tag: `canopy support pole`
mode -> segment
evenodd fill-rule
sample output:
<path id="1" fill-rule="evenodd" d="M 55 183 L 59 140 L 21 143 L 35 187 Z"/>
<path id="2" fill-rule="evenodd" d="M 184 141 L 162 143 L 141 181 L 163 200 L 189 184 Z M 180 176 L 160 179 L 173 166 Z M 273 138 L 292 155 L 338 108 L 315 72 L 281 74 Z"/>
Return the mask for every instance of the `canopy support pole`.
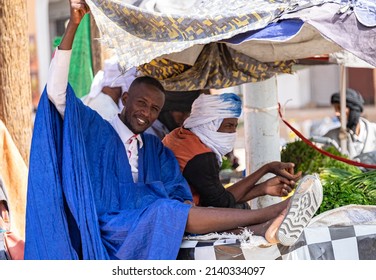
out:
<path id="1" fill-rule="evenodd" d="M 47 81 L 49 66 L 51 58 L 51 52 L 50 50 L 51 46 L 51 42 L 49 32 L 49 0 L 39 0 L 35 1 L 36 5 L 35 7 L 36 19 L 36 29 L 39 31 L 36 33 L 37 37 L 37 41 L 38 63 L 39 67 L 38 71 L 39 81 L 39 92 L 42 93 L 44 88 Z"/>
<path id="2" fill-rule="evenodd" d="M 340 146 L 342 155 L 343 154 L 348 155 L 347 144 L 347 125 L 346 106 L 346 99 L 347 77 L 347 71 L 346 66 L 345 66 L 341 64 L 340 67 L 340 119 L 341 127 L 339 132 Z"/>
<path id="3" fill-rule="evenodd" d="M 266 163 L 273 161 L 280 161 L 281 158 L 280 151 L 278 105 L 277 90 L 277 80 L 275 76 L 267 80 L 260 82 L 243 84 L 241 88 L 243 96 L 244 116 L 245 149 L 246 155 L 246 174 L 248 175 L 254 172 Z M 281 201 L 281 197 L 264 196 L 251 201 L 251 206 L 253 209 L 262 208 L 276 203 Z M 264 181 L 272 176 L 272 174 L 267 174 L 259 181 Z"/>

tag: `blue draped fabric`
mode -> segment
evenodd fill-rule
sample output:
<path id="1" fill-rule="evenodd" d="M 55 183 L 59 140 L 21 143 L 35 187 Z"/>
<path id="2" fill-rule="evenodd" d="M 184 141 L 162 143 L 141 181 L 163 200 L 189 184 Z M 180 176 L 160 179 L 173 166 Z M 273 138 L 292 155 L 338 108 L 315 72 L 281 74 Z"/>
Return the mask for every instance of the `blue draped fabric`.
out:
<path id="1" fill-rule="evenodd" d="M 181 174 L 175 158 L 171 151 L 163 146 L 159 139 L 153 135 L 143 134 L 144 147 L 139 150 L 139 183 L 134 183 L 123 143 L 111 125 L 92 110 L 75 97 L 73 90 L 68 85 L 67 94 L 67 105 L 63 122 L 53 104 L 48 100 L 46 88 L 41 97 L 35 122 L 31 149 L 28 184 L 26 221 L 25 259 L 175 259 L 183 236 L 190 205 L 181 202 L 192 199 L 188 185 Z"/>
<path id="2" fill-rule="evenodd" d="M 233 44 L 240 44 L 247 41 L 254 40 L 266 40 L 275 41 L 279 42 L 288 40 L 297 35 L 301 30 L 303 26 L 304 22 L 299 19 L 287 19 L 282 21 L 270 23 L 265 27 L 261 29 L 252 30 L 242 33 L 236 35 L 228 39 L 223 40 L 220 42 L 225 42 Z"/>

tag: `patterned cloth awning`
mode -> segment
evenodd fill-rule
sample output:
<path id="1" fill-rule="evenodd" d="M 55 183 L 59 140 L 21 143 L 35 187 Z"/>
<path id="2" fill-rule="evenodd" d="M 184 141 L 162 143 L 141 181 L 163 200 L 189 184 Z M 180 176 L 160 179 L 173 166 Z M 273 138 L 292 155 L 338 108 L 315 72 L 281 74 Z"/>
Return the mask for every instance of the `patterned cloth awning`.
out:
<path id="1" fill-rule="evenodd" d="M 101 41 L 116 52 L 125 70 L 137 65 L 142 73 L 154 76 L 161 80 L 168 90 L 181 90 L 207 88 L 220 88 L 264 80 L 278 73 L 289 73 L 295 59 L 330 53 L 346 49 L 372 65 L 376 65 L 375 50 L 376 30 L 372 22 L 376 12 L 376 4 L 371 0 L 346 1 L 311 0 L 303 1 L 287 0 L 283 1 L 263 0 L 250 1 L 246 0 L 188 0 L 184 1 L 160 0 L 86 0 L 102 34 Z"/>

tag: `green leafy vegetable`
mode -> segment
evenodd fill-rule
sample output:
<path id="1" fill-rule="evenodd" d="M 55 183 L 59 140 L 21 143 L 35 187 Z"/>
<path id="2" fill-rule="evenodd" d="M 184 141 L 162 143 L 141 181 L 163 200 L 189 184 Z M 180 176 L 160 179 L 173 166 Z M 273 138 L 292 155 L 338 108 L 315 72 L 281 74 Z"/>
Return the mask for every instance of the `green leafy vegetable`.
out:
<path id="1" fill-rule="evenodd" d="M 295 172 L 301 171 L 304 174 L 318 173 L 323 187 L 323 201 L 316 215 L 328 210 L 343 206 L 352 204 L 363 205 L 376 205 L 376 170 L 365 172 L 363 173 L 360 169 L 356 167 L 331 158 L 320 153 L 302 141 L 298 140 L 287 144 L 281 152 L 281 160 L 285 162 L 291 162 L 295 163 Z M 345 157 L 333 147 L 331 146 L 323 148 L 334 155 Z"/>

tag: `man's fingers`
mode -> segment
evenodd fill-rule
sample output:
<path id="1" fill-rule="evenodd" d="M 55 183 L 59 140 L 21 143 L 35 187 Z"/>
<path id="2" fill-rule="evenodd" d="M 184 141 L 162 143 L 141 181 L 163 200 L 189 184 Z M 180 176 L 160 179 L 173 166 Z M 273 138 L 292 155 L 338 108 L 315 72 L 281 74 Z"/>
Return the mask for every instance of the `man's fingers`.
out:
<path id="1" fill-rule="evenodd" d="M 301 176 L 302 172 L 300 170 L 298 173 L 294 174 L 288 173 L 290 172 L 285 172 L 283 175 L 287 178 L 291 180 L 297 181 Z"/>
<path id="2" fill-rule="evenodd" d="M 288 179 L 284 177 L 278 176 L 279 182 L 286 184 L 291 184 L 291 180 Z"/>
<path id="3" fill-rule="evenodd" d="M 90 11 L 89 6 L 85 3 L 87 2 L 81 1 L 75 1 L 77 2 L 73 2 L 71 3 L 71 7 L 75 13 L 76 12 L 82 11 L 86 13 Z"/>
<path id="4" fill-rule="evenodd" d="M 292 190 L 293 189 L 288 186 L 288 185 L 284 185 L 282 188 L 281 192 L 283 196 L 287 196 Z"/>
<path id="5" fill-rule="evenodd" d="M 289 194 L 292 190 L 291 186 L 287 185 L 283 187 L 285 188 L 284 189 L 288 191 Z"/>
<path id="6" fill-rule="evenodd" d="M 282 163 L 281 169 L 283 169 L 289 173 L 292 174 L 294 174 L 294 167 L 295 165 L 293 163 L 289 162 L 287 163 Z"/>
<path id="7" fill-rule="evenodd" d="M 85 3 L 84 5 L 84 9 L 85 13 L 91 12 L 90 11 L 90 10 L 89 6 Z"/>
<path id="8" fill-rule="evenodd" d="M 289 192 L 285 189 L 283 189 L 282 192 L 282 196 L 287 196 Z"/>
<path id="9" fill-rule="evenodd" d="M 81 10 L 79 9 L 83 8 L 83 5 L 80 3 L 72 3 L 71 6 L 72 9 L 77 10 Z"/>

